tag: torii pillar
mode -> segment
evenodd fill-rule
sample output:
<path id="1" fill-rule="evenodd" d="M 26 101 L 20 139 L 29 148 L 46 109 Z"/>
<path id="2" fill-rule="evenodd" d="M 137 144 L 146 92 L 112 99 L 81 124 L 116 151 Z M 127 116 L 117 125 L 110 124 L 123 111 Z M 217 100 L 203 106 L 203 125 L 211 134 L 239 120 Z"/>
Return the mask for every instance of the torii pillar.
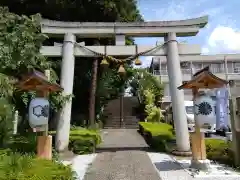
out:
<path id="1" fill-rule="evenodd" d="M 184 102 L 184 90 L 180 90 L 176 89 L 182 84 L 182 76 L 179 57 L 178 47 L 178 43 L 176 40 L 176 33 L 171 33 L 166 34 L 168 35 L 164 37 L 165 42 L 167 46 L 167 66 L 169 81 L 169 85 L 171 96 L 172 106 L 173 112 L 174 128 L 175 126 L 177 150 L 179 152 L 189 152 L 190 150 L 190 144 L 189 137 L 187 120 L 185 107 L 183 106 Z"/>
<path id="2" fill-rule="evenodd" d="M 64 41 L 62 49 L 62 60 L 61 73 L 60 84 L 63 89 L 63 95 L 71 95 L 73 91 L 74 73 L 75 59 L 74 52 L 74 48 L 76 41 L 76 37 L 75 35 L 71 33 L 67 33 L 64 37 Z M 57 125 L 57 130 L 55 143 L 55 147 L 58 152 L 68 151 L 69 138 L 70 130 L 71 112 L 72 102 L 72 98 L 70 98 L 63 106 L 59 114 L 59 119 Z"/>

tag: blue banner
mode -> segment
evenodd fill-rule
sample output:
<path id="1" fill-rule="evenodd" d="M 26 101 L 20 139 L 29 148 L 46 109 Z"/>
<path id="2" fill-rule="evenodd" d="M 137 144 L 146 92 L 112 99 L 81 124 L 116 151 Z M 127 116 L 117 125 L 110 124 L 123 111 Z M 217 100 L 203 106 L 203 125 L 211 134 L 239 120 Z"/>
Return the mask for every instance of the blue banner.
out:
<path id="1" fill-rule="evenodd" d="M 225 86 L 224 88 L 220 88 L 216 90 L 216 128 L 217 130 L 221 128 L 227 128 L 229 123 L 228 108 L 228 90 Z"/>

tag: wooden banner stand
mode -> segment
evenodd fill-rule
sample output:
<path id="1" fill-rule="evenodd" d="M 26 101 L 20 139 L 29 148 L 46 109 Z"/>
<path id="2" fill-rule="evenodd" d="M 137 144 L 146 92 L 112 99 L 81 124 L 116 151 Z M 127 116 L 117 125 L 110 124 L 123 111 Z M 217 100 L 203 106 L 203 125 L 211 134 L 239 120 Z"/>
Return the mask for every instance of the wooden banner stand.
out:
<path id="1" fill-rule="evenodd" d="M 179 91 L 181 89 L 192 89 L 193 94 L 193 98 L 195 101 L 196 97 L 198 97 L 199 93 L 199 89 L 211 89 L 224 87 L 228 82 L 224 80 L 219 78 L 213 74 L 209 71 L 209 66 L 204 68 L 193 75 L 192 80 L 186 82 L 179 87 L 178 86 Z M 190 133 L 191 144 L 192 152 L 192 162 L 191 166 L 194 168 L 201 169 L 207 169 L 210 162 L 207 160 L 206 153 L 205 139 L 204 132 L 202 132 L 199 126 L 195 119 L 195 132 Z"/>
<path id="2" fill-rule="evenodd" d="M 34 70 L 28 74 L 24 76 L 22 80 L 18 82 L 17 86 L 20 90 L 29 91 L 36 91 L 36 96 L 39 97 L 43 97 L 47 98 L 50 91 L 51 92 L 55 92 L 62 91 L 62 89 L 58 84 L 52 83 L 48 80 L 50 79 L 50 74 L 49 70 L 45 70 L 45 75 L 41 72 Z M 48 135 L 48 125 L 45 126 L 43 131 L 44 131 L 42 135 L 37 137 L 37 154 L 38 158 L 41 158 L 51 160 L 52 158 L 52 136 Z M 36 132 L 42 131 L 42 129 L 34 128 Z"/>

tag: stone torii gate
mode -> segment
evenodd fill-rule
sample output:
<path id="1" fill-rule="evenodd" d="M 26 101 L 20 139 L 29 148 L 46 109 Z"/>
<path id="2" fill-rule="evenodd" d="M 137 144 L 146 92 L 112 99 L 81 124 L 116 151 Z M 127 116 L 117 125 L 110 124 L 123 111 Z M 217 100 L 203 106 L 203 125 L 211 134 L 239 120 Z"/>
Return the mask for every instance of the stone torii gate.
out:
<path id="1" fill-rule="evenodd" d="M 173 114 L 175 125 L 176 134 L 177 150 L 181 152 L 186 152 L 190 151 L 189 135 L 184 106 L 181 105 L 184 103 L 184 95 L 183 90 L 176 89 L 182 84 L 182 75 L 181 73 L 179 56 L 200 55 L 201 51 L 201 47 L 197 45 L 178 44 L 177 37 L 195 36 L 208 22 L 208 16 L 198 18 L 178 21 L 166 21 L 144 22 L 123 23 L 119 22 L 106 23 L 94 22 L 65 22 L 46 20 L 41 21 L 41 31 L 49 36 L 57 36 L 64 37 L 63 45 L 57 44 L 53 46 L 43 46 L 41 50 L 42 54 L 49 57 L 58 57 L 62 56 L 62 62 L 60 82 L 65 94 L 72 94 L 73 88 L 74 69 L 75 57 L 96 57 L 100 54 L 105 54 L 111 56 L 129 56 L 136 55 L 136 51 L 139 53 L 144 52 L 150 49 L 154 48 L 154 46 L 125 46 L 125 36 L 138 37 L 164 37 L 165 42 L 163 46 L 147 53 L 143 54 L 145 56 L 166 56 L 167 62 L 168 74 L 170 81 L 171 94 L 173 107 Z M 58 133 L 56 139 L 56 147 L 58 151 L 63 151 L 67 149 L 69 140 L 71 109 L 72 102 L 68 101 L 64 106 L 62 110 L 58 125 Z M 76 37 L 86 38 L 115 37 L 115 46 L 85 46 L 76 42 Z"/>

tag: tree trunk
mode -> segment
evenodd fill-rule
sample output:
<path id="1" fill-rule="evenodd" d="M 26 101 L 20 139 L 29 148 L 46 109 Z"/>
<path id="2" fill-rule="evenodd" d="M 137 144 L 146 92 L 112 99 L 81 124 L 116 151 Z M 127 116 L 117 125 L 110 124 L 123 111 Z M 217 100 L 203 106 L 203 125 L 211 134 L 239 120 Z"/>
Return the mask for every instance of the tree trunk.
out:
<path id="1" fill-rule="evenodd" d="M 88 125 L 89 127 L 93 127 L 95 123 L 95 104 L 96 96 L 97 82 L 98 66 L 98 60 L 96 57 L 93 61 L 92 72 L 92 79 L 90 91 L 89 104 L 89 121 Z M 99 42 L 95 42 L 94 45 L 99 45 Z"/>

